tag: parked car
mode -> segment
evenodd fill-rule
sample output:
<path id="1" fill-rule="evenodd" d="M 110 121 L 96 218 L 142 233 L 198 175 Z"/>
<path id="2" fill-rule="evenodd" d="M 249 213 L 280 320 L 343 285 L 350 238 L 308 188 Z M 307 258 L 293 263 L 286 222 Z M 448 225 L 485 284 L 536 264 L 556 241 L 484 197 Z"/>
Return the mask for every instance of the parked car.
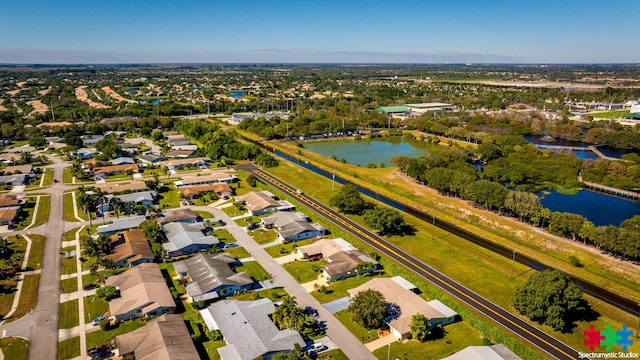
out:
<path id="1" fill-rule="evenodd" d="M 224 244 L 223 248 L 234 248 L 239 246 L 239 244 L 235 242 L 233 243 L 228 243 Z"/>
<path id="2" fill-rule="evenodd" d="M 83 286 L 83 289 L 86 291 L 91 290 L 99 287 L 97 286 L 99 285 L 93 284 L 87 284 Z"/>
<path id="3" fill-rule="evenodd" d="M 247 230 L 253 230 L 258 228 L 261 226 L 257 223 L 252 223 L 247 226 Z"/>
<path id="4" fill-rule="evenodd" d="M 99 325 L 101 321 L 109 319 L 108 318 L 108 316 L 104 315 L 98 317 L 92 321 L 93 326 L 95 326 Z"/>
<path id="5" fill-rule="evenodd" d="M 313 343 L 311 346 L 311 350 L 313 350 L 315 352 L 319 352 L 325 349 L 327 347 L 321 343 Z"/>

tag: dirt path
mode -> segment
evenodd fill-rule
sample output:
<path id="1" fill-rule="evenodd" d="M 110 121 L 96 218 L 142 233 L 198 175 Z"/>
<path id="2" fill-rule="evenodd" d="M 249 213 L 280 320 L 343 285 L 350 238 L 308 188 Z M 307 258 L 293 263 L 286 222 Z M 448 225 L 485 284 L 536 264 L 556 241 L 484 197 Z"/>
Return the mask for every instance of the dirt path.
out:
<path id="1" fill-rule="evenodd" d="M 123 97 L 108 86 L 104 86 L 106 87 L 102 87 L 102 90 L 109 96 L 114 99 L 118 101 L 124 102 L 135 103 L 135 101 L 128 99 L 127 99 Z"/>
<path id="2" fill-rule="evenodd" d="M 40 96 L 44 96 L 47 95 L 52 88 L 50 85 L 48 89 L 46 89 L 38 91 L 38 93 Z"/>
<path id="3" fill-rule="evenodd" d="M 40 100 L 30 100 L 32 101 L 27 101 L 27 104 L 32 106 L 34 109 L 26 117 L 30 117 L 37 113 L 44 113 L 48 111 L 48 106 L 45 104 Z"/>
<path id="4" fill-rule="evenodd" d="M 500 216 L 495 213 L 477 208 L 465 200 L 441 195 L 435 190 L 416 183 L 413 179 L 398 170 L 387 175 L 384 181 L 407 189 L 419 199 L 431 199 L 438 208 L 445 209 L 444 212 L 459 219 L 467 219 L 472 220 L 488 227 L 497 228 L 504 232 L 510 233 L 527 242 L 536 244 L 540 249 L 560 250 L 568 254 L 575 254 L 579 257 L 580 253 L 588 252 L 595 258 L 599 266 L 626 279 L 636 282 L 640 282 L 640 265 L 625 261 L 600 251 L 593 246 L 551 234 L 542 229 L 510 217 Z"/>
<path id="5" fill-rule="evenodd" d="M 91 107 L 99 109 L 106 109 L 111 107 L 104 104 L 96 102 L 89 98 L 87 93 L 85 89 L 88 86 L 84 85 L 76 88 L 75 91 L 76 98 L 80 101 L 86 103 Z"/>
<path id="6" fill-rule="evenodd" d="M 4 101 L 4 99 L 0 99 L 0 111 L 6 111 L 7 109 L 6 107 L 2 106 L 2 104 Z"/>

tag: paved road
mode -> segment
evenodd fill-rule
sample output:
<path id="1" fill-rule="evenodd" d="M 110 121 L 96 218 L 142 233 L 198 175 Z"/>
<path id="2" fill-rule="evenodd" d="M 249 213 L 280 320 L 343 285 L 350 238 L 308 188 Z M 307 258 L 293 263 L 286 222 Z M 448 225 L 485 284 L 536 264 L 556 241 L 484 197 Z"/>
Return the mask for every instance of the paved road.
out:
<path id="1" fill-rule="evenodd" d="M 43 193 L 51 195 L 51 203 L 49 219 L 45 224 L 29 230 L 33 233 L 44 233 L 46 237 L 38 295 L 38 301 L 34 310 L 27 315 L 15 321 L 0 327 L 0 333 L 4 336 L 16 336 L 29 339 L 30 343 L 29 360 L 36 360 L 57 359 L 58 343 L 58 331 L 60 299 L 60 274 L 61 268 L 59 255 L 65 223 L 63 219 L 63 193 L 73 188 L 62 184 L 63 176 L 63 170 L 66 164 L 57 157 L 49 156 L 53 164 L 45 167 L 54 169 L 54 179 L 59 181 L 46 189 L 37 189 L 37 193 Z M 10 234 L 25 233 L 29 231 L 10 232 Z"/>
<path id="2" fill-rule="evenodd" d="M 206 208 L 207 211 L 211 211 L 217 219 L 221 219 L 227 223 L 227 229 L 230 233 L 253 257 L 273 278 L 278 284 L 282 285 L 288 294 L 295 297 L 299 306 L 304 307 L 310 306 L 318 311 L 319 317 L 319 321 L 323 322 L 326 328 L 327 335 L 336 343 L 349 359 L 356 359 L 360 360 L 373 359 L 377 359 L 373 355 L 355 336 L 312 296 L 258 244 L 222 210 L 214 208 Z M 201 207 L 193 207 L 198 211 Z"/>
<path id="3" fill-rule="evenodd" d="M 577 351 L 546 333 L 458 283 L 370 231 L 307 195 L 297 193 L 295 188 L 264 172 L 252 166 L 243 166 L 242 169 L 252 173 L 262 180 L 305 205 L 310 209 L 385 255 L 421 276 L 450 295 L 503 326 L 556 359 L 575 359 L 579 356 Z"/>

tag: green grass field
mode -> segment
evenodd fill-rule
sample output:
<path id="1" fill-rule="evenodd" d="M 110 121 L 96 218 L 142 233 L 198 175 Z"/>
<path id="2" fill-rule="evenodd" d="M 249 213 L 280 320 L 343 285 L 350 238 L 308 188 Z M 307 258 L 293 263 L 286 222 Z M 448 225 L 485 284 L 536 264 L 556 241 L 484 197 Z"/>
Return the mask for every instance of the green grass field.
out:
<path id="1" fill-rule="evenodd" d="M 84 323 L 88 323 L 92 321 L 99 316 L 106 314 L 109 310 L 109 306 L 107 301 L 94 295 L 92 295 L 84 298 L 84 312 L 85 314 Z"/>
<path id="2" fill-rule="evenodd" d="M 76 357 L 80 356 L 80 337 L 74 337 L 69 339 L 59 342 L 58 349 L 58 360 L 65 360 L 72 359 Z"/>
<path id="3" fill-rule="evenodd" d="M 68 301 L 60 303 L 60 312 L 59 329 L 69 329 L 79 325 L 78 314 L 78 299 Z"/>
<path id="4" fill-rule="evenodd" d="M 76 222 L 80 221 L 75 217 L 73 202 L 73 196 L 71 192 L 67 192 L 69 193 L 64 193 L 63 198 L 63 209 L 64 211 L 63 216 L 65 221 Z M 77 212 L 79 217 L 85 221 L 88 221 L 88 217 L 79 208 Z"/>
<path id="5" fill-rule="evenodd" d="M 353 321 L 352 313 L 346 309 L 337 312 L 334 315 L 351 333 L 363 343 L 371 342 L 379 338 L 377 330 L 368 330 Z"/>
<path id="6" fill-rule="evenodd" d="M 27 268 L 32 270 L 39 269 L 40 270 L 44 252 L 45 238 L 43 235 L 35 234 L 31 234 L 27 236 L 31 239 L 31 246 L 29 258 L 27 264 Z"/>
<path id="7" fill-rule="evenodd" d="M 5 358 L 5 359 L 18 360 L 27 360 L 28 358 L 30 345 L 28 341 L 20 338 L 13 338 L 4 338 L 0 339 L 0 347 Z"/>
<path id="8" fill-rule="evenodd" d="M 246 213 L 248 211 L 247 210 L 243 208 L 244 209 L 240 210 L 234 206 L 227 206 L 229 207 L 224 207 L 222 210 L 228 215 L 231 217 L 234 217 L 242 215 Z"/>
<path id="9" fill-rule="evenodd" d="M 61 293 L 71 293 L 77 291 L 78 291 L 77 278 L 73 278 L 61 280 Z"/>
<path id="10" fill-rule="evenodd" d="M 404 342 L 392 342 L 390 349 L 386 346 L 376 350 L 372 353 L 379 359 L 387 359 L 387 355 L 392 359 L 441 359 L 461 350 L 468 346 L 478 346 L 483 345 L 483 336 L 464 322 L 459 322 L 445 326 L 446 333 L 443 339 L 431 340 L 422 343 L 416 340 L 411 340 Z"/>
<path id="11" fill-rule="evenodd" d="M 53 183 L 54 173 L 53 169 L 45 169 L 43 185 L 44 187 L 49 186 L 51 186 Z"/>
<path id="12" fill-rule="evenodd" d="M 63 183 L 66 184 L 72 184 L 73 178 L 71 170 L 71 167 L 65 167 L 63 171 Z"/>
<path id="13" fill-rule="evenodd" d="M 268 254 L 275 258 L 283 256 L 288 255 L 295 251 L 297 247 L 307 245 L 313 243 L 315 239 L 306 239 L 300 241 L 292 242 L 285 244 L 283 243 L 265 248 L 264 249 Z"/>
<path id="14" fill-rule="evenodd" d="M 260 228 L 248 232 L 248 235 L 252 237 L 258 244 L 265 244 L 270 243 L 276 240 L 278 236 L 278 234 L 275 230 L 271 229 L 272 230 L 267 230 Z"/>
<path id="15" fill-rule="evenodd" d="M 194 212 L 203 219 L 213 218 L 211 217 L 213 217 L 212 213 L 205 211 L 199 210 L 195 210 Z"/>
<path id="16" fill-rule="evenodd" d="M 51 200 L 50 196 L 40 196 L 40 198 L 37 212 L 35 221 L 32 227 L 36 227 L 42 225 L 48 221 L 50 210 L 50 204 Z"/>
<path id="17" fill-rule="evenodd" d="M 73 257 L 63 258 L 61 260 L 61 274 L 73 274 L 77 272 L 76 256 L 71 256 Z"/>
<path id="18" fill-rule="evenodd" d="M 20 298 L 18 302 L 18 306 L 16 310 L 8 321 L 8 322 L 16 320 L 24 316 L 30 311 L 34 309 L 37 302 L 38 292 L 38 286 L 40 277 L 39 273 L 34 275 L 26 275 L 24 278 Z"/>
<path id="19" fill-rule="evenodd" d="M 249 252 L 243 248 L 241 247 L 238 247 L 234 248 L 224 249 L 224 252 L 228 253 L 233 257 L 239 259 L 245 258 L 250 256 Z"/>
<path id="20" fill-rule="evenodd" d="M 180 207 L 180 192 L 177 190 L 170 190 L 159 194 L 159 204 L 161 209 L 170 208 L 175 208 Z"/>
<path id="21" fill-rule="evenodd" d="M 311 293 L 320 303 L 325 303 L 330 302 L 349 295 L 347 290 L 357 287 L 374 278 L 374 277 L 370 276 L 358 276 L 330 283 L 327 287 L 327 291 L 325 293 L 321 293 L 316 290 Z M 386 272 L 382 272 L 382 273 L 376 276 L 375 277 L 389 277 L 392 275 Z"/>
<path id="22" fill-rule="evenodd" d="M 86 334 L 86 338 L 87 344 L 87 348 L 92 348 L 100 344 L 109 343 L 115 336 L 125 334 L 135 330 L 147 324 L 141 320 L 130 320 L 122 323 L 116 328 L 111 330 L 105 331 L 100 330 Z"/>
<path id="23" fill-rule="evenodd" d="M 296 261 L 284 264 L 283 268 L 293 276 L 299 283 L 303 283 L 311 281 L 317 279 L 321 272 L 321 267 L 324 263 L 320 260 L 315 261 Z"/>
<path id="24" fill-rule="evenodd" d="M 244 271 L 256 281 L 260 281 L 270 279 L 271 277 L 267 272 L 258 262 L 254 261 L 250 261 L 244 263 L 236 268 L 236 272 L 240 273 Z"/>
<path id="25" fill-rule="evenodd" d="M 620 118 L 625 115 L 630 113 L 630 110 L 617 110 L 613 111 L 609 111 L 592 113 L 586 114 L 594 118 L 617 119 Z"/>

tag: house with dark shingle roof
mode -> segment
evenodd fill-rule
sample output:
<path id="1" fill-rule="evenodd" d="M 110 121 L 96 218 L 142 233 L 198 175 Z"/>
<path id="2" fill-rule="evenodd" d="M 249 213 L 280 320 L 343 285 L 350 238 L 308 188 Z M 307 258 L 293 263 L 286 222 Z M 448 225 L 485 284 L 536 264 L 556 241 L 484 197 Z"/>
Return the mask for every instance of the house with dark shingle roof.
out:
<path id="1" fill-rule="evenodd" d="M 238 196 L 234 197 L 237 202 L 245 204 L 250 215 L 255 216 L 271 213 L 278 211 L 294 211 L 296 207 L 286 200 L 276 200 L 275 195 L 267 191 L 263 191 L 259 192 L 251 192 Z"/>
<path id="2" fill-rule="evenodd" d="M 116 341 L 120 356 L 133 355 L 136 360 L 176 360 L 199 359 L 199 355 L 194 345 L 193 341 L 184 321 L 179 314 L 164 314 L 153 320 L 141 328 L 123 335 L 116 336 Z"/>
<path id="3" fill-rule="evenodd" d="M 254 282 L 250 276 L 243 272 L 237 273 L 232 270 L 231 265 L 236 263 L 236 259 L 231 256 L 227 253 L 219 254 L 199 254 L 186 260 L 180 261 L 174 263 L 174 268 L 179 277 L 188 281 L 186 286 L 187 294 L 191 297 L 193 301 L 203 301 L 217 298 L 221 296 L 233 294 L 237 291 L 247 290 L 253 287 Z"/>
<path id="4" fill-rule="evenodd" d="M 278 232 L 280 241 L 286 242 L 293 241 L 297 241 L 309 238 L 319 237 L 325 234 L 325 228 L 318 224 L 312 224 L 308 221 L 308 217 L 302 213 L 296 212 L 278 212 L 270 216 L 260 220 L 267 227 L 273 226 Z"/>
<path id="5" fill-rule="evenodd" d="M 171 222 L 162 226 L 165 232 L 168 241 L 162 244 L 164 248 L 167 257 L 170 258 L 189 254 L 210 248 L 210 247 L 219 243 L 219 240 L 214 236 L 204 234 L 205 226 L 203 223 L 193 223 Z"/>
<path id="6" fill-rule="evenodd" d="M 293 352 L 296 343 L 304 347 L 305 342 L 297 331 L 290 329 L 280 330 L 272 321 L 270 317 L 276 307 L 271 300 L 264 298 L 254 301 L 221 300 L 215 303 L 200 312 L 209 330 L 220 330 L 227 345 L 217 349 L 222 360 L 252 360 L 262 356 L 268 359 L 275 354 Z"/>
<path id="7" fill-rule="evenodd" d="M 142 230 L 138 229 L 130 229 L 120 234 L 114 235 L 111 242 L 112 252 L 111 254 L 105 256 L 105 258 L 114 262 L 116 267 L 133 266 L 143 263 L 150 263 L 154 261 L 154 256 L 150 246 L 143 234 Z"/>

